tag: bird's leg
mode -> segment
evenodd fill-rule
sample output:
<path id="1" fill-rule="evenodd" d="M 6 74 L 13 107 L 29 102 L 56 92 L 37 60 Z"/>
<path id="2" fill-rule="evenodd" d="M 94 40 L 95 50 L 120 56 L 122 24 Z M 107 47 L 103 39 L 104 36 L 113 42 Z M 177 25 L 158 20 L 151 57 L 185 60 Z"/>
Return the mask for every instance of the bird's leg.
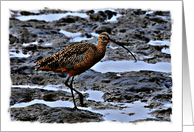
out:
<path id="1" fill-rule="evenodd" d="M 84 106 L 83 101 L 83 97 L 82 93 L 73 88 L 72 84 L 74 77 L 73 75 L 72 80 L 70 86 L 72 89 L 73 90 L 78 94 L 79 94 L 80 103 L 83 108 Z"/>
<path id="2" fill-rule="evenodd" d="M 68 84 L 68 80 L 69 82 L 70 77 L 68 77 L 65 83 L 65 85 L 71 89 L 71 91 L 73 99 L 74 105 L 74 109 L 78 109 L 77 108 L 74 97 L 72 85 L 73 79 L 74 78 L 73 76 L 70 84 L 69 86 Z"/>

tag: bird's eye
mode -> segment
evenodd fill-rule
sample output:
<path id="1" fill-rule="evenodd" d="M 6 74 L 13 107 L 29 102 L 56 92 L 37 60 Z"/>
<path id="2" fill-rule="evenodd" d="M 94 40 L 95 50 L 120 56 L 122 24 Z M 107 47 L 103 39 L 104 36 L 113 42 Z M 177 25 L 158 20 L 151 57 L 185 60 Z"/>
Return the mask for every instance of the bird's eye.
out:
<path id="1" fill-rule="evenodd" d="M 102 37 L 102 40 L 106 40 L 106 37 Z"/>

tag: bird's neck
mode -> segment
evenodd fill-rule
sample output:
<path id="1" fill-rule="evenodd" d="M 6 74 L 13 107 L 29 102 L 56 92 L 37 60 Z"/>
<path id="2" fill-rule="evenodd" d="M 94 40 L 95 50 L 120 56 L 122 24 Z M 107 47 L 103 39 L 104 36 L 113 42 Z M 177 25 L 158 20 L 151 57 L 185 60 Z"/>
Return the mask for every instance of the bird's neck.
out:
<path id="1" fill-rule="evenodd" d="M 106 46 L 107 44 L 102 43 L 98 43 L 97 45 L 98 53 L 102 54 L 104 57 L 106 50 Z"/>

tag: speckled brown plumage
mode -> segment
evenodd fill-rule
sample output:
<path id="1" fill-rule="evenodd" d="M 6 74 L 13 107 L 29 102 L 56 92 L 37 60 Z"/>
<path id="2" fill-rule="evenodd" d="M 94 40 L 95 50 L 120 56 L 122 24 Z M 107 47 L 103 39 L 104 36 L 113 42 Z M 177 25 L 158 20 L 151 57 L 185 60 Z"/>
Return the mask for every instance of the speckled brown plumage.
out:
<path id="1" fill-rule="evenodd" d="M 71 78 L 72 75 L 73 76 L 78 75 L 86 70 L 90 68 L 104 57 L 106 49 L 106 46 L 108 42 L 108 38 L 109 38 L 107 33 L 102 33 L 99 38 L 98 46 L 97 44 L 97 46 L 91 43 L 79 43 L 70 45 L 66 47 L 60 51 L 44 59 L 37 62 L 36 63 L 39 67 L 38 66 L 37 70 L 49 71 L 58 72 L 67 72 Z M 104 40 L 100 39 L 102 37 L 106 37 L 107 40 Z"/>
<path id="2" fill-rule="evenodd" d="M 48 57 L 36 62 L 36 63 L 39 67 L 38 66 L 37 70 L 58 72 L 65 72 L 69 74 L 69 76 L 66 81 L 65 84 L 67 86 L 71 89 L 71 91 L 74 103 L 74 108 L 77 109 L 77 107 L 74 99 L 73 90 L 77 93 L 79 94 L 81 104 L 83 107 L 83 95 L 78 91 L 72 87 L 73 80 L 74 76 L 78 75 L 84 72 L 90 68 L 98 62 L 104 57 L 106 50 L 106 46 L 108 42 L 111 42 L 117 44 L 121 46 L 127 50 L 121 43 L 116 42 L 109 38 L 109 37 L 108 33 L 104 32 L 100 34 L 97 45 L 95 45 L 91 43 L 79 43 L 70 45 L 66 47 L 60 51 Z M 72 76 L 72 80 L 70 84 L 70 85 L 67 83 Z"/>
<path id="3" fill-rule="evenodd" d="M 67 73 L 69 72 L 70 76 L 77 75 L 81 73 L 81 71 L 87 70 L 88 69 L 100 60 L 104 55 L 103 53 L 98 51 L 97 47 L 93 44 L 89 43 L 79 43 L 77 44 L 69 45 L 62 50 L 44 59 L 37 62 L 36 61 L 36 65 L 39 65 L 39 68 L 36 70 L 47 70 L 55 72 L 62 72 L 66 71 Z M 77 74 L 75 73 L 76 71 L 77 73 Z M 70 74 L 71 73 L 73 74 Z"/>

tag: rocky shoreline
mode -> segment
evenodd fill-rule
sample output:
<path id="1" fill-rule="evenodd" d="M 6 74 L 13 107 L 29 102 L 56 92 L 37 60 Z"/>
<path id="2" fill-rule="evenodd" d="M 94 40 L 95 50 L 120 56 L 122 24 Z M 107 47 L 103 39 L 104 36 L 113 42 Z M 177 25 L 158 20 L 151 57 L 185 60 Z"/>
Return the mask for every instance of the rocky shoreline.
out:
<path id="1" fill-rule="evenodd" d="M 66 74 L 55 74 L 51 72 L 39 72 L 35 71 L 35 62 L 41 59 L 57 52 L 68 45 L 79 42 L 90 42 L 96 44 L 99 34 L 104 31 L 109 33 L 113 39 L 126 43 L 127 48 L 133 52 L 138 60 L 154 65 L 160 62 L 170 63 L 171 59 L 170 53 L 164 53 L 163 49 L 169 48 L 171 32 L 171 20 L 169 11 L 146 11 L 138 9 L 110 9 L 98 11 L 93 10 L 74 12 L 70 12 L 70 14 L 57 20 L 50 21 L 33 19 L 29 20 L 19 20 L 23 17 L 29 17 L 50 14 L 69 13 L 69 11 L 44 9 L 36 12 L 24 11 L 11 11 L 11 15 L 9 29 L 10 32 L 9 37 L 10 43 L 9 47 L 10 53 L 11 78 L 12 82 L 10 101 L 10 114 L 12 120 L 27 121 L 35 121 L 51 123 L 55 122 L 59 123 L 94 122 L 106 121 L 109 114 L 104 114 L 102 110 L 118 110 L 120 114 L 132 118 L 127 122 L 137 122 L 150 120 L 155 121 L 170 121 L 170 116 L 172 113 L 172 82 L 171 73 L 155 71 L 145 70 L 125 72 L 110 72 L 102 73 L 91 69 L 79 76 L 75 76 L 74 87 L 78 90 L 84 93 L 84 101 L 86 110 L 82 109 L 76 111 L 69 107 L 54 107 L 39 103 L 34 104 L 24 107 L 14 107 L 14 105 L 22 103 L 28 103 L 34 100 L 40 100 L 48 102 L 65 101 L 72 102 L 71 94 L 64 85 Z M 112 61 L 133 60 L 133 57 L 129 55 L 125 50 L 113 44 L 108 44 L 106 54 L 101 62 Z M 141 108 L 149 111 L 149 117 L 145 117 L 136 119 L 137 113 L 132 111 L 122 112 L 128 109 L 130 104 L 134 104 L 138 101 L 146 104 Z M 90 98 L 91 94 L 89 91 L 98 92 L 103 96 L 100 101 Z M 49 86 L 58 87 L 58 90 L 39 88 Z M 79 107 L 79 98 L 75 93 L 76 102 Z M 76 16 L 72 13 L 77 13 L 88 17 Z M 117 122 L 117 119 L 110 119 Z"/>

